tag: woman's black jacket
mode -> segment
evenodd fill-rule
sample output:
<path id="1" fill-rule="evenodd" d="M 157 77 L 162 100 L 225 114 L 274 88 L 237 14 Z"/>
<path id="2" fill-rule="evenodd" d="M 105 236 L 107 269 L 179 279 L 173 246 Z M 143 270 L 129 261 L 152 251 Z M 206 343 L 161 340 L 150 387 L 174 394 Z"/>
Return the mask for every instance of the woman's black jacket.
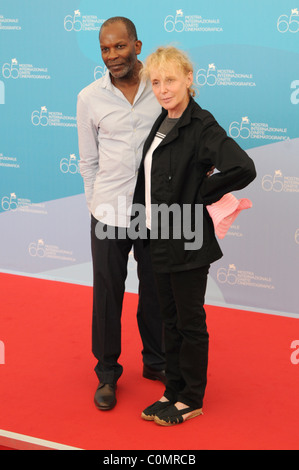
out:
<path id="1" fill-rule="evenodd" d="M 155 150 L 152 157 L 151 180 L 151 203 L 157 206 L 165 203 L 169 208 L 173 204 L 177 204 L 182 209 L 184 204 L 191 208 L 192 218 L 192 229 L 195 235 L 201 230 L 202 236 L 202 246 L 198 249 L 186 249 L 186 244 L 191 240 L 185 238 L 183 226 L 179 239 L 173 232 L 172 222 L 170 216 L 170 235 L 165 239 L 160 236 L 155 239 L 151 239 L 151 251 L 154 270 L 158 272 L 171 272 L 191 269 L 210 264 L 223 256 L 215 236 L 213 223 L 205 206 L 216 202 L 225 194 L 245 187 L 257 177 L 255 167 L 252 160 L 216 121 L 212 114 L 200 107 L 191 97 L 189 104 L 177 123 Z M 145 190 L 144 159 L 159 127 L 168 112 L 163 108 L 144 144 L 142 160 L 139 169 L 133 203 L 145 205 Z M 203 204 L 203 223 L 195 228 L 195 204 Z M 217 171 L 211 177 L 207 177 L 207 172 L 214 165 Z"/>

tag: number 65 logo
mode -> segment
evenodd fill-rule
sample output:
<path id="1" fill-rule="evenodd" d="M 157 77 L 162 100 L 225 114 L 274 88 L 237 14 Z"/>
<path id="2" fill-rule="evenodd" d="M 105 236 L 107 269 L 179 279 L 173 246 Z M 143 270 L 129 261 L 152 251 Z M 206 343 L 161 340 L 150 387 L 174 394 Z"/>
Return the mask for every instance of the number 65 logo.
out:
<path id="1" fill-rule="evenodd" d="M 243 117 L 241 123 L 240 123 L 236 121 L 232 122 L 229 127 L 229 133 L 232 138 L 236 138 L 240 137 L 244 139 L 248 139 L 250 136 L 250 128 L 246 127 L 246 125 L 249 125 L 249 121 L 248 117 Z"/>
<path id="2" fill-rule="evenodd" d="M 76 156 L 73 154 L 71 154 L 69 158 L 70 159 L 64 158 L 62 158 L 60 162 L 60 169 L 62 173 L 68 173 L 75 174 L 80 172 L 79 168 L 77 164 Z"/>
<path id="3" fill-rule="evenodd" d="M 96 80 L 104 76 L 107 70 L 107 67 L 105 66 L 96 66 L 94 70 L 94 80 Z"/>
<path id="4" fill-rule="evenodd" d="M 289 17 L 286 15 L 281 15 L 278 19 L 277 24 L 277 28 L 279 32 L 284 33 L 288 31 L 292 33 L 297 33 L 299 30 L 299 12 L 297 8 L 291 10 L 291 14 Z"/>
<path id="5" fill-rule="evenodd" d="M 208 69 L 199 69 L 196 74 L 196 83 L 201 86 L 207 85 L 211 86 L 215 86 L 217 81 L 217 77 L 215 73 L 216 69 L 214 64 L 209 64 Z"/>
<path id="6" fill-rule="evenodd" d="M 33 125 L 38 126 L 38 125 L 47 126 L 48 124 L 49 118 L 48 120 L 47 110 L 46 106 L 42 106 L 40 111 L 35 110 L 35 111 L 32 112 L 31 119 Z"/>
<path id="7" fill-rule="evenodd" d="M 221 283 L 227 283 L 231 285 L 232 285 L 236 284 L 237 280 L 236 269 L 235 265 L 229 265 L 229 267 L 228 269 L 224 268 L 219 268 L 217 272 L 217 280 Z"/>
<path id="8" fill-rule="evenodd" d="M 4 63 L 2 67 L 2 73 L 3 77 L 8 79 L 9 78 L 17 79 L 19 76 L 19 68 L 18 63 L 16 59 L 12 59 L 11 62 L 11 64 L 7 63 Z"/>
<path id="9" fill-rule="evenodd" d="M 38 240 L 38 242 L 37 243 L 33 242 L 31 243 L 30 244 L 28 248 L 29 254 L 34 257 L 44 257 L 45 255 L 45 248 L 43 240 Z"/>
<path id="10" fill-rule="evenodd" d="M 64 27 L 66 31 L 80 31 L 82 28 L 82 21 L 77 18 L 81 16 L 81 14 L 79 10 L 76 10 L 75 9 L 73 17 L 72 15 L 67 15 L 64 19 Z"/>
<path id="11" fill-rule="evenodd" d="M 11 193 L 10 196 L 11 197 L 4 196 L 1 201 L 1 203 L 2 209 L 6 211 L 11 210 L 13 211 L 18 209 L 18 202 L 15 193 Z"/>
<path id="12" fill-rule="evenodd" d="M 181 32 L 184 30 L 185 26 L 184 22 L 180 19 L 177 19 L 183 17 L 183 13 L 182 10 L 178 10 L 177 9 L 175 17 L 174 15 L 169 15 L 165 18 L 164 23 L 164 27 L 167 32 L 171 32 L 175 31 L 177 32 Z"/>
<path id="13" fill-rule="evenodd" d="M 282 180 L 283 176 L 280 170 L 276 170 L 274 176 L 270 175 L 265 175 L 262 179 L 262 188 L 266 191 L 270 191 L 281 192 L 283 189 L 284 185 Z"/>

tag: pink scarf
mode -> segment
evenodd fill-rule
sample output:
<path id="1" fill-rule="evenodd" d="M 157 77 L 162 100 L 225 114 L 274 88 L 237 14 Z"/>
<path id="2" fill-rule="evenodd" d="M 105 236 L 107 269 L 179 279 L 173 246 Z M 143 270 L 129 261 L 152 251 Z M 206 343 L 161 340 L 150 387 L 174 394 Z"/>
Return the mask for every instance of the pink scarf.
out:
<path id="1" fill-rule="evenodd" d="M 226 193 L 220 200 L 216 202 L 211 205 L 206 206 L 209 213 L 213 221 L 216 235 L 221 239 L 224 238 L 228 230 L 241 211 L 252 207 L 252 203 L 249 199 L 243 198 L 239 200 L 234 196 L 230 193 Z"/>

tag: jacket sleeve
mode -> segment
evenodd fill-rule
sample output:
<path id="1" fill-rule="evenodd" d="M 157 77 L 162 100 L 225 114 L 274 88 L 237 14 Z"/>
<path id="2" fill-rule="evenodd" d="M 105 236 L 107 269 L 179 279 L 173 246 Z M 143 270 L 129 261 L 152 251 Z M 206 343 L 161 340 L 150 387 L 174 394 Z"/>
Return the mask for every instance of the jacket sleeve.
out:
<path id="1" fill-rule="evenodd" d="M 94 184 L 99 166 L 99 160 L 97 138 L 97 131 L 92 119 L 90 107 L 85 102 L 79 93 L 77 101 L 77 119 L 78 141 L 80 158 L 79 163 L 80 172 L 83 178 L 85 194 L 88 208 L 91 212 L 91 203 L 92 201 Z"/>
<path id="2" fill-rule="evenodd" d="M 200 194 L 205 205 L 211 204 L 219 200 L 223 195 L 232 191 L 241 190 L 254 180 L 256 176 L 256 169 L 253 161 L 247 154 L 232 138 L 228 137 L 225 131 L 211 115 L 205 122 L 204 127 L 200 137 L 200 141 L 198 153 L 199 163 L 206 168 L 213 166 L 219 171 L 209 177 L 205 177 L 200 187 Z"/>

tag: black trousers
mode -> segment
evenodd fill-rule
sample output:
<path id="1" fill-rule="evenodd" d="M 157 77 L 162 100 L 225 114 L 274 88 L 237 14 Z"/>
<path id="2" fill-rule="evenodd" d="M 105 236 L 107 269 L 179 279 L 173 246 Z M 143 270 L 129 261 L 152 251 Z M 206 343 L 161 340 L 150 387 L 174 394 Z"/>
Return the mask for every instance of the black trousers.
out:
<path id="1" fill-rule="evenodd" d="M 134 256 L 137 263 L 137 272 L 139 280 L 139 299 L 137 313 L 138 326 L 143 346 L 142 355 L 143 363 L 157 370 L 165 369 L 165 360 L 163 326 L 152 268 L 150 256 L 150 246 L 140 239 L 132 240 L 127 236 L 125 229 L 119 229 L 115 239 L 106 238 L 100 240 L 96 235 L 96 225 L 101 224 L 102 231 L 106 227 L 91 216 L 91 243 L 93 267 L 93 308 L 92 331 L 92 351 L 98 362 L 95 371 L 101 383 L 116 383 L 123 371 L 122 365 L 118 362 L 121 351 L 121 315 L 127 272 L 128 256 L 133 246 Z M 126 236 L 123 240 L 124 230 Z"/>
<path id="2" fill-rule="evenodd" d="M 194 408 L 202 408 L 207 381 L 209 338 L 206 322 L 206 314 L 204 308 L 204 303 L 209 267 L 205 266 L 197 269 L 172 273 L 155 273 L 161 309 L 165 330 L 166 369 L 167 385 L 164 395 L 170 400 L 182 402 Z"/>

